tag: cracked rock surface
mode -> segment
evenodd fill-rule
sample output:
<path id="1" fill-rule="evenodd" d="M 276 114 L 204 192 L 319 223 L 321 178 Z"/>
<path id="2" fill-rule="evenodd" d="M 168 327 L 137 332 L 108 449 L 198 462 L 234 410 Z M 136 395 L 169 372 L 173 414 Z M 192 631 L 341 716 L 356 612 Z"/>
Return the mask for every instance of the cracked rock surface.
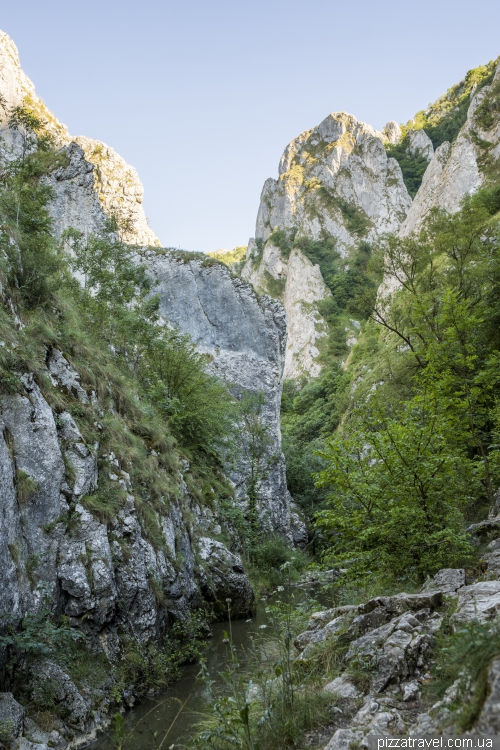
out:
<path id="1" fill-rule="evenodd" d="M 268 432 L 270 443 L 267 453 L 277 457 L 259 489 L 261 521 L 269 531 L 276 531 L 298 544 L 307 543 L 307 531 L 292 504 L 286 483 L 285 461 L 281 449 L 280 410 L 287 330 L 285 311 L 280 303 L 266 296 L 258 297 L 249 284 L 233 276 L 223 264 L 208 263 L 198 258 L 179 258 L 173 253 L 158 254 L 149 250 L 143 258 L 155 281 L 155 291 L 160 295 L 160 312 L 164 318 L 190 336 L 198 350 L 209 357 L 211 371 L 227 382 L 234 396 L 240 397 L 243 391 L 263 394 L 265 400 L 260 417 Z M 231 477 L 240 501 L 245 505 L 249 465 L 248 452 L 244 446 Z"/>
<path id="2" fill-rule="evenodd" d="M 453 684 L 438 703 L 428 707 L 422 697 L 422 684 L 429 679 L 436 636 L 444 621 L 444 615 L 452 609 L 453 614 L 449 621 L 452 631 L 471 621 L 488 622 L 498 617 L 500 610 L 500 582 L 488 564 L 488 579 L 467 585 L 464 569 L 443 569 L 427 582 L 419 594 L 378 597 L 360 605 L 339 607 L 314 613 L 310 618 L 306 631 L 296 637 L 295 646 L 299 652 L 297 659 L 307 661 L 326 640 L 338 648 L 342 665 L 340 675 L 322 687 L 324 692 L 333 696 L 337 718 L 332 727 L 332 735 L 323 750 L 347 750 L 353 743 L 361 747 L 368 747 L 368 737 L 376 735 L 460 734 L 453 709 L 457 700 L 470 701 L 475 689 L 473 685 Z M 483 704 L 471 732 L 494 735 L 500 731 L 500 660 L 494 657 L 488 669 L 487 687 Z M 494 553 L 500 543 L 500 538 L 490 543 L 486 556 Z"/>

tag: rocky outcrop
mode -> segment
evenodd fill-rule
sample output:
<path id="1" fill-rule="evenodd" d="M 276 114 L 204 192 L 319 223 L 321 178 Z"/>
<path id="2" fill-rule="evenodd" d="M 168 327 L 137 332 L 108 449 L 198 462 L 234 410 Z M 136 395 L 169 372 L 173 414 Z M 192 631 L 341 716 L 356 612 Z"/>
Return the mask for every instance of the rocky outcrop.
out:
<path id="1" fill-rule="evenodd" d="M 72 627 L 84 634 L 88 648 L 116 662 L 121 652 L 123 635 L 139 644 L 160 641 L 173 622 L 187 618 L 191 610 L 210 603 L 216 616 L 226 615 L 229 598 L 232 617 L 248 616 L 253 611 L 253 593 L 239 557 L 216 539 L 222 531 L 215 518 L 190 495 L 183 474 L 189 472 L 188 462 L 173 478 L 177 492 L 155 512 L 161 538 L 151 538 L 141 516 L 130 478 L 112 453 L 105 455 L 98 473 L 96 444 L 88 444 L 70 411 L 54 412 L 32 376 L 23 376 L 24 392 L 0 397 L 0 565 L 1 571 L 0 616 L 15 626 L 25 615 L 40 617 L 44 612 L 66 616 Z M 53 684 L 53 697 L 57 704 L 64 704 L 66 739 L 75 733 L 92 734 L 107 712 L 95 717 L 90 698 L 83 696 L 59 664 L 38 663 L 32 664 L 29 682 L 34 691 L 38 679 Z M 84 391 L 77 373 L 60 351 L 54 350 L 48 355 L 45 387 L 67 393 L 80 408 L 94 408 L 98 418 L 99 408 L 95 394 Z M 103 472 L 121 494 L 121 504 L 107 521 L 94 512 L 92 502 L 102 482 Z M 0 700 L 0 720 L 5 707 L 7 699 Z M 0 648 L 0 662 L 6 657 Z"/>
<path id="2" fill-rule="evenodd" d="M 489 144 L 492 158 L 497 160 L 500 155 L 500 129 L 497 122 L 491 129 L 484 130 L 477 121 L 476 112 L 478 107 L 500 82 L 500 66 L 499 64 L 492 84 L 481 89 L 471 100 L 466 121 L 453 144 L 444 141 L 436 150 L 426 171 L 421 185 L 400 231 L 401 236 L 406 236 L 420 228 L 433 207 L 441 208 L 452 213 L 458 210 L 464 196 L 473 194 L 480 188 L 485 179 L 483 167 L 484 159 L 484 144 Z"/>
<path id="3" fill-rule="evenodd" d="M 400 127 L 398 123 L 394 121 L 389 121 L 384 127 L 382 133 L 385 142 L 394 145 L 400 142 L 402 138 L 402 132 Z"/>
<path id="4" fill-rule="evenodd" d="M 418 130 L 409 130 L 407 135 L 408 141 L 408 152 L 413 155 L 422 156 L 428 161 L 432 159 L 434 152 L 434 148 L 431 140 L 422 128 Z"/>
<path id="5" fill-rule="evenodd" d="M 56 145 L 64 149 L 67 155 L 67 165 L 56 170 L 49 180 L 55 194 L 52 211 L 59 234 L 71 226 L 86 236 L 101 229 L 107 216 L 115 218 L 121 226 L 121 235 L 124 240 L 133 244 L 159 246 L 160 242 L 148 225 L 142 204 L 144 190 L 135 169 L 127 164 L 115 151 L 103 143 L 81 136 L 74 138 L 70 136 L 65 125 L 60 123 L 36 94 L 34 85 L 22 70 L 16 46 L 6 33 L 0 31 L 0 93 L 3 97 L 0 109 L 0 150 L 3 158 L 11 158 L 20 152 L 20 135 L 8 127 L 8 115 L 11 108 L 26 105 L 45 122 L 45 130 L 54 138 Z"/>
<path id="6" fill-rule="evenodd" d="M 317 310 L 317 302 L 332 296 L 323 279 L 319 266 L 313 264 L 295 247 L 288 258 L 283 256 L 279 249 L 269 241 L 263 250 L 262 265 L 283 287 L 280 297 L 287 314 L 287 328 L 288 334 L 284 370 L 284 378 L 294 378 L 304 374 L 315 377 L 319 374 L 321 368 L 317 360 L 320 354 L 321 340 L 327 336 L 326 323 Z M 251 262 L 245 266 L 245 278 L 260 292 L 266 292 L 266 275 L 262 275 L 260 266 Z"/>
<path id="7" fill-rule="evenodd" d="M 351 115 L 341 112 L 329 114 L 317 127 L 303 133 L 288 145 L 280 161 L 278 180 L 267 179 L 263 189 L 256 227 L 256 238 L 265 241 L 274 229 L 297 229 L 297 233 L 318 240 L 324 232 L 336 238 L 338 251 L 345 254 L 350 246 L 357 244 L 360 233 L 349 220 L 344 203 L 361 213 L 366 223 L 364 235 L 368 242 L 382 232 L 395 232 L 405 217 L 411 202 L 403 182 L 400 168 L 396 161 L 387 157 L 383 142 L 383 136 Z"/>
<path id="8" fill-rule="evenodd" d="M 103 640 L 125 622 L 140 639 L 154 638 L 158 633 L 162 616 L 150 579 L 158 581 L 168 602 L 165 613 L 178 618 L 201 602 L 197 581 L 200 571 L 194 559 L 206 545 L 207 529 L 219 534 L 214 521 L 206 527 L 204 512 L 190 496 L 180 473 L 177 478 L 183 501 L 172 501 L 161 519 L 164 535 L 164 547 L 157 550 L 145 536 L 137 513 L 129 475 L 122 471 L 113 455 L 108 455 L 107 470 L 110 478 L 127 493 L 122 509 L 110 523 L 99 522 L 85 507 L 84 497 L 92 494 L 97 487 L 98 475 L 95 454 L 97 446 L 87 445 L 72 416 L 67 411 L 55 415 L 33 379 L 25 378 L 25 395 L 2 396 L 0 400 L 1 415 L 0 464 L 2 532 L 0 536 L 0 557 L 4 584 L 0 593 L 0 612 L 18 616 L 39 611 L 47 593 L 55 610 L 60 609 L 83 628 Z M 242 576 L 241 561 L 218 542 L 217 567 L 227 575 L 235 570 Z M 237 593 L 245 587 L 235 580 L 233 598 L 242 615 L 252 609 L 252 598 L 247 588 L 243 602 Z M 184 518 L 187 507 L 199 520 L 189 524 Z M 224 581 L 224 595 L 233 589 L 230 578 Z M 65 360 L 65 370 L 72 372 L 69 363 Z M 64 380 L 60 378 L 58 384 L 64 389 Z M 204 543 L 195 541 L 203 535 Z M 218 598 L 216 587 L 211 594 Z M 68 464 L 72 469 L 68 479 Z"/>
<path id="9" fill-rule="evenodd" d="M 500 583 L 497 573 L 488 569 L 488 578 L 467 584 L 464 569 L 443 569 L 427 582 L 420 593 L 378 597 L 360 605 L 339 607 L 311 614 L 306 631 L 296 637 L 295 646 L 300 653 L 297 659 L 305 662 L 317 658 L 327 641 L 330 654 L 336 650 L 341 664 L 339 676 L 324 685 L 323 692 L 331 695 L 335 705 L 337 728 L 323 750 L 346 750 L 353 741 L 361 747 L 368 747 L 368 738 L 382 734 L 388 735 L 463 734 L 458 722 L 461 708 L 476 700 L 479 690 L 481 697 L 470 732 L 493 735 L 499 730 L 500 662 L 493 649 L 483 677 L 487 684 L 475 685 L 465 672 L 449 687 L 441 701 L 430 706 L 421 689 L 430 679 L 437 634 L 445 624 L 455 632 L 474 623 L 498 623 L 500 608 Z M 495 550 L 500 543 L 498 538 L 489 545 Z"/>
<path id="10" fill-rule="evenodd" d="M 241 275 L 261 291 L 265 290 L 282 299 L 290 322 L 290 331 L 286 358 L 285 377 L 296 377 L 301 374 L 316 376 L 321 368 L 318 359 L 327 324 L 317 311 L 317 302 L 326 298 L 329 294 L 318 266 L 313 266 L 297 248 L 289 258 L 274 244 L 272 233 L 280 229 L 290 236 L 305 237 L 317 240 L 334 237 L 337 251 L 344 257 L 363 240 L 372 242 L 385 232 L 397 232 L 411 205 L 411 199 L 406 189 L 398 162 L 387 157 L 384 142 L 399 142 L 401 131 L 392 121 L 381 134 L 345 112 L 330 113 L 317 127 L 303 133 L 287 146 L 280 162 L 278 180 L 268 179 L 264 185 L 257 218 L 255 239 L 250 240 L 247 252 L 247 261 Z M 294 277 L 288 282 L 289 271 Z"/>
<path id="11" fill-rule="evenodd" d="M 188 333 L 200 352 L 209 355 L 211 371 L 226 381 L 237 398 L 244 392 L 263 393 L 265 400 L 259 417 L 271 441 L 266 451 L 269 458 L 275 456 L 259 489 L 261 520 L 267 529 L 282 534 L 298 543 L 306 543 L 305 528 L 291 507 L 291 499 L 286 485 L 285 464 L 281 450 L 280 411 L 283 366 L 285 357 L 286 331 L 285 313 L 280 303 L 268 297 L 258 297 L 248 284 L 233 276 L 224 265 L 210 260 L 171 253 L 148 251 L 143 257 L 155 281 L 155 291 L 159 294 L 161 316 L 184 332 Z M 232 474 L 238 498 L 245 505 L 251 458 L 245 442 L 242 453 Z"/>

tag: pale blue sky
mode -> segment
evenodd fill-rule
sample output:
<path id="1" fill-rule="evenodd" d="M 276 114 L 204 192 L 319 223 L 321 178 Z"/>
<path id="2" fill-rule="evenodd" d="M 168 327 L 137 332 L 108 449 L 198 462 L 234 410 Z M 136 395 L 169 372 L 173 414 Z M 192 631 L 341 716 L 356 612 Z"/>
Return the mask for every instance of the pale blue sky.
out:
<path id="1" fill-rule="evenodd" d="M 276 0 L 230 1 L 110 0 L 43 0 L 27 0 L 1 5 L 0 25 L 17 43 L 24 69 L 33 80 L 40 96 L 74 135 L 81 134 L 107 142 L 138 170 L 145 188 L 145 209 L 151 225 L 165 245 L 204 251 L 246 243 L 254 228 L 261 188 L 266 177 L 276 177 L 279 158 L 288 141 L 335 110 L 344 110 L 380 129 L 389 119 L 405 121 L 465 75 L 466 70 L 500 55 L 500 2 L 493 0 L 472 3 L 461 0 L 360 0 L 353 2 L 330 0 Z"/>

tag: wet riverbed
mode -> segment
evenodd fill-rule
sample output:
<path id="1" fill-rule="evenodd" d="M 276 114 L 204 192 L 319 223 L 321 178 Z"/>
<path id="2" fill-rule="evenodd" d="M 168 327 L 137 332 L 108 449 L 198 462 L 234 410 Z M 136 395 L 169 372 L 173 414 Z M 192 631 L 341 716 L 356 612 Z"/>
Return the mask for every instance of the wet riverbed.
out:
<path id="1" fill-rule="evenodd" d="M 200 664 L 183 666 L 181 678 L 174 683 L 168 691 L 143 701 L 125 715 L 122 750 L 183 750 L 195 733 L 201 715 L 206 710 L 209 697 L 205 684 L 197 678 L 200 671 Z M 211 678 L 222 693 L 226 685 L 218 673 L 224 669 L 230 657 L 228 644 L 224 642 L 224 632 L 230 629 L 233 644 L 237 650 L 241 664 L 245 663 L 245 654 L 251 649 L 253 638 L 262 635 L 262 626 L 270 626 L 265 606 L 273 601 L 272 597 L 268 600 L 260 600 L 255 617 L 250 620 L 238 620 L 231 623 L 213 623 L 212 628 L 213 637 L 208 642 L 203 654 Z M 307 590 L 294 588 L 291 595 L 295 605 L 306 600 L 310 602 L 313 595 L 315 601 L 325 607 L 332 606 L 333 602 L 327 592 L 312 586 Z M 89 750 L 115 750 L 119 746 L 111 730 L 91 744 Z"/>
<path id="2" fill-rule="evenodd" d="M 197 679 L 200 669 L 199 663 L 182 667 L 182 676 L 164 693 L 143 701 L 125 715 L 123 750 L 179 750 L 185 747 L 194 733 L 200 714 L 205 710 L 209 697 L 203 683 Z M 229 630 L 228 622 L 212 624 L 213 637 L 208 641 L 204 656 L 212 679 L 219 683 L 221 690 L 225 687 L 222 680 L 217 674 L 226 664 L 229 656 L 228 644 L 224 642 L 224 632 Z M 240 657 L 244 657 L 245 650 L 251 646 L 252 638 L 267 621 L 265 609 L 266 602 L 262 602 L 258 607 L 256 616 L 249 621 L 239 620 L 231 623 L 233 645 L 238 649 Z M 116 750 L 117 743 L 111 730 L 89 746 L 91 750 Z"/>

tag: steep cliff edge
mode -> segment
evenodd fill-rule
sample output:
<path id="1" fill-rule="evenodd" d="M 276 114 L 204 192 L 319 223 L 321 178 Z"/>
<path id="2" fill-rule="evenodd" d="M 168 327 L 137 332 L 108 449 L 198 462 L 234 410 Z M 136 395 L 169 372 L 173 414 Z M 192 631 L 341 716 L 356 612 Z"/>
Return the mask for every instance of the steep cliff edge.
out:
<path id="1" fill-rule="evenodd" d="M 200 352 L 208 355 L 212 372 L 227 382 L 233 394 L 239 399 L 244 394 L 263 394 L 264 400 L 258 416 L 267 433 L 265 455 L 258 460 L 270 464 L 263 473 L 258 490 L 258 502 L 261 521 L 268 531 L 275 531 L 301 544 L 307 542 L 307 534 L 304 526 L 290 506 L 291 500 L 286 484 L 285 462 L 281 449 L 280 416 L 281 392 L 287 330 L 284 310 L 280 303 L 266 296 L 258 297 L 249 285 L 232 276 L 226 266 L 211 260 L 174 252 L 160 253 L 150 250 L 145 253 L 144 259 L 153 277 L 156 291 L 160 296 L 160 310 L 163 317 L 189 336 Z M 248 481 L 258 468 L 247 441 L 246 447 L 238 461 L 232 476 L 239 500 L 248 504 Z"/>
<path id="2" fill-rule="evenodd" d="M 36 94 L 34 85 L 22 70 L 16 46 L 7 34 L 0 31 L 0 92 L 3 96 L 0 108 L 0 137 L 4 156 L 18 153 L 20 146 L 20 133 L 8 127 L 7 110 L 27 104 L 44 122 L 46 130 L 54 139 L 57 146 L 66 148 L 69 158 L 69 166 L 59 169 L 50 180 L 55 192 L 53 212 L 58 232 L 73 227 L 87 236 L 101 229 L 107 217 L 114 216 L 123 226 L 123 239 L 131 243 L 160 246 L 160 242 L 148 225 L 142 204 L 144 191 L 136 170 L 127 164 L 112 148 L 101 142 L 81 136 L 74 138 L 70 136 L 65 125 L 61 124 Z"/>
<path id="3" fill-rule="evenodd" d="M 257 218 L 255 239 L 249 240 L 247 261 L 242 273 L 258 290 L 266 290 L 283 300 L 293 333 L 289 337 L 284 377 L 296 377 L 301 374 L 317 375 L 320 368 L 318 360 L 327 325 L 317 308 L 317 302 L 329 298 L 329 291 L 316 264 L 310 261 L 297 242 L 302 238 L 318 243 L 328 238 L 334 241 L 330 250 L 346 259 L 361 242 L 372 243 L 384 233 L 396 233 L 404 220 L 411 204 L 398 161 L 387 157 L 384 142 L 396 137 L 389 122 L 382 134 L 348 114 L 339 112 L 330 114 L 319 126 L 303 133 L 288 145 L 280 161 L 278 180 L 268 179 L 264 186 Z"/>
<path id="4" fill-rule="evenodd" d="M 494 100 L 498 97 L 498 90 L 500 86 L 500 63 L 490 85 L 483 87 L 472 99 L 468 108 L 466 121 L 453 142 L 445 141 L 437 148 L 426 171 L 421 185 L 400 231 L 402 236 L 406 236 L 421 227 L 432 208 L 440 208 L 452 213 L 458 211 L 463 197 L 475 193 L 488 179 L 488 170 L 499 157 L 500 134 L 498 117 L 494 116 L 495 110 Z M 491 106 L 494 113 L 486 116 Z"/>

